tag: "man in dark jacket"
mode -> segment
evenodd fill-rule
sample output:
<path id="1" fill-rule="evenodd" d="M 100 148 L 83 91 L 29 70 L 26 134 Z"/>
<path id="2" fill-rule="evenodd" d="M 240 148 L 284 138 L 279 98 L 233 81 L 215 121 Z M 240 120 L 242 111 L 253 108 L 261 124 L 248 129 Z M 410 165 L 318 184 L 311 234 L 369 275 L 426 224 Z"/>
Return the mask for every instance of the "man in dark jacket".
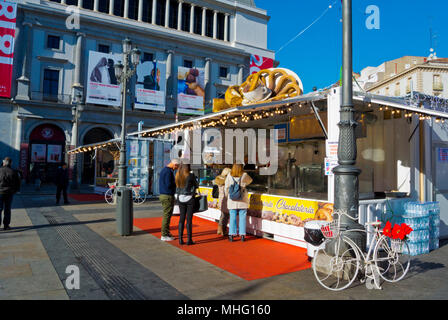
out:
<path id="1" fill-rule="evenodd" d="M 13 199 L 13 195 L 20 189 L 20 180 L 19 176 L 17 172 L 11 168 L 12 162 L 11 158 L 7 157 L 3 160 L 3 167 L 0 168 L 0 223 L 1 221 L 1 214 L 4 209 L 4 215 L 3 222 L 4 230 L 10 229 L 9 225 L 11 220 L 11 204 Z"/>
<path id="2" fill-rule="evenodd" d="M 56 192 L 56 205 L 58 205 L 60 200 L 61 192 L 63 193 L 64 200 L 64 204 L 69 204 L 69 202 L 67 196 L 67 189 L 69 182 L 69 177 L 68 173 L 67 164 L 63 163 L 61 167 L 58 168 L 56 178 L 57 191 Z"/>
<path id="3" fill-rule="evenodd" d="M 159 199 L 162 205 L 163 211 L 163 217 L 161 231 L 162 235 L 161 236 L 161 241 L 170 241 L 174 240 L 169 230 L 170 221 L 173 212 L 174 204 L 174 196 L 176 189 L 175 178 L 174 171 L 178 169 L 180 161 L 174 158 L 166 167 L 161 170 L 159 178 Z"/>

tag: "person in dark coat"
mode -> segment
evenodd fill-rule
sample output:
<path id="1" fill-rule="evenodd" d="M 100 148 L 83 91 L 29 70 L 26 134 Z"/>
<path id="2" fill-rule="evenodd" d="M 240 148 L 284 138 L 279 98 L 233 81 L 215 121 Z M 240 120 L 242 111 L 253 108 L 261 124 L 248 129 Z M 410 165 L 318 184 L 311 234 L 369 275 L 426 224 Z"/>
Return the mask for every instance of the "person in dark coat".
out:
<path id="1" fill-rule="evenodd" d="M 69 204 L 69 202 L 67 196 L 67 189 L 69 182 L 69 176 L 68 172 L 67 165 L 66 163 L 63 163 L 61 167 L 58 168 L 56 178 L 57 191 L 56 192 L 56 204 L 58 205 L 60 200 L 61 192 L 63 193 L 64 200 L 64 204 Z"/>
<path id="2" fill-rule="evenodd" d="M 3 160 L 3 167 L 0 168 L 0 223 L 1 221 L 1 214 L 4 209 L 3 225 L 5 231 L 11 228 L 9 226 L 11 221 L 11 207 L 13 196 L 16 192 L 20 190 L 20 178 L 17 171 L 11 168 L 12 162 L 11 158 L 7 157 Z"/>

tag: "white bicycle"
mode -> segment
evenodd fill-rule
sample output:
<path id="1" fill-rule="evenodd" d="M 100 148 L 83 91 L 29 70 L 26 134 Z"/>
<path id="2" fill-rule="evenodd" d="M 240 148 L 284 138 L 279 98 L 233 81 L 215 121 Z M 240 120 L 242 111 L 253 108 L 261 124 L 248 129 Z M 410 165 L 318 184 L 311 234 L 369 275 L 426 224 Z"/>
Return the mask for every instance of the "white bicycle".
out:
<path id="1" fill-rule="evenodd" d="M 366 223 L 374 228 L 372 242 L 367 253 L 364 253 L 355 242 L 345 235 L 348 232 L 367 232 L 364 230 L 347 230 L 341 233 L 341 214 L 351 219 L 356 220 L 347 214 L 342 212 L 335 212 L 333 221 L 321 228 L 322 232 L 326 238 L 324 246 L 316 252 L 312 265 L 315 276 L 320 285 L 329 290 L 336 291 L 342 290 L 347 288 L 358 278 L 363 283 L 369 280 L 368 287 L 380 289 L 379 277 L 389 282 L 396 282 L 404 278 L 408 271 L 410 266 L 410 262 L 409 247 L 406 241 L 397 240 L 393 240 L 380 233 L 379 227 L 382 225 L 380 221 Z"/>
<path id="2" fill-rule="evenodd" d="M 132 190 L 133 201 L 135 205 L 140 205 L 146 201 L 146 198 L 147 194 L 142 189 L 140 185 L 135 185 L 127 184 L 126 186 L 131 188 Z M 117 189 L 116 183 L 110 183 L 108 184 L 109 188 L 105 193 L 105 199 L 106 203 L 112 205 L 116 204 L 116 187 Z"/>

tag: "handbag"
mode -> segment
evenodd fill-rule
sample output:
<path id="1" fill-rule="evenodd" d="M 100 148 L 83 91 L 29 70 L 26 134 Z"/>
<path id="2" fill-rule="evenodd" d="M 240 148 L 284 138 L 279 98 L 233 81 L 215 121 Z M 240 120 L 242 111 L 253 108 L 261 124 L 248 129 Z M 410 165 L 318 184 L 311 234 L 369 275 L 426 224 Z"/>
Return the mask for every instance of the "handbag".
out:
<path id="1" fill-rule="evenodd" d="M 203 195 L 196 195 L 194 199 L 194 212 L 203 212 L 208 210 L 208 205 L 207 196 Z"/>

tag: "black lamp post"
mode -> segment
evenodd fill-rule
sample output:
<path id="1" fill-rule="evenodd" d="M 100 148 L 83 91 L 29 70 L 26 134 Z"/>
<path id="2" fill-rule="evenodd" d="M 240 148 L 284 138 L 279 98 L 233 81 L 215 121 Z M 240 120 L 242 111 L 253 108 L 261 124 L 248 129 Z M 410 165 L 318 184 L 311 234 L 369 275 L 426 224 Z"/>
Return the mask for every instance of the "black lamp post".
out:
<path id="1" fill-rule="evenodd" d="M 352 71 L 352 0 L 343 0 L 342 8 L 343 12 L 343 49 L 342 102 L 340 112 L 338 152 L 338 166 L 333 169 L 335 177 L 335 188 L 334 211 L 342 211 L 354 219 L 358 217 L 359 199 L 359 175 L 361 171 L 355 167 L 357 155 L 357 151 L 355 131 L 357 124 L 354 118 Z M 362 225 L 358 224 L 356 221 L 342 215 L 341 217 L 341 227 L 343 230 L 356 229 L 364 229 Z M 350 232 L 346 234 L 361 248 L 365 248 L 365 234 L 361 232 Z"/>
<path id="2" fill-rule="evenodd" d="M 73 135 L 73 139 L 74 139 L 73 143 L 75 150 L 78 146 L 79 126 L 79 120 L 81 113 L 84 109 L 83 105 L 81 104 L 82 100 L 82 96 L 80 92 L 77 92 L 73 101 L 74 106 L 72 108 L 73 124 L 74 122 L 75 131 Z M 78 155 L 76 152 L 74 155 L 74 164 L 72 174 L 72 181 L 71 190 L 79 190 L 78 179 Z"/>
<path id="3" fill-rule="evenodd" d="M 116 78 L 122 85 L 122 101 L 121 105 L 122 109 L 122 123 L 121 138 L 120 157 L 118 169 L 117 201 L 116 213 L 117 225 L 117 233 L 123 236 L 127 236 L 132 234 L 133 207 L 132 190 L 126 186 L 127 178 L 126 142 L 126 117 L 127 85 L 128 81 L 136 72 L 137 65 L 140 63 L 140 50 L 136 48 L 132 49 L 132 44 L 130 39 L 126 38 L 123 42 L 123 64 L 120 62 L 114 66 Z"/>

